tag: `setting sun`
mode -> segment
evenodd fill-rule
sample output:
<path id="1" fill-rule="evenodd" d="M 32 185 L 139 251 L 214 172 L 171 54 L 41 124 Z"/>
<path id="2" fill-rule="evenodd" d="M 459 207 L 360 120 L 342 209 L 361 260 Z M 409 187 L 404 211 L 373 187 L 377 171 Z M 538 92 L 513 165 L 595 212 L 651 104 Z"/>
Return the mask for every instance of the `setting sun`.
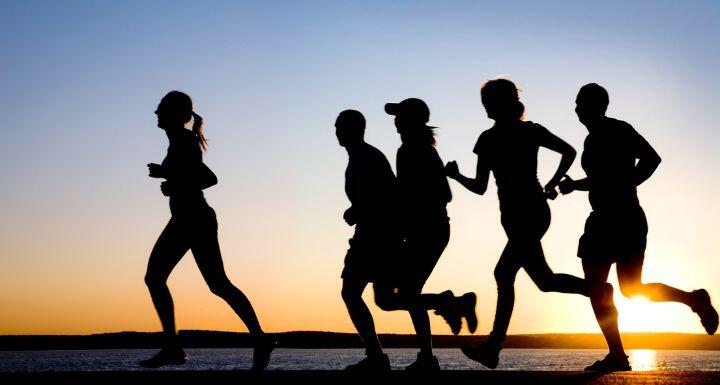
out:
<path id="1" fill-rule="evenodd" d="M 678 326 L 676 321 L 667 315 L 677 312 L 677 307 L 682 305 L 666 302 L 668 303 L 651 302 L 645 297 L 640 295 L 628 298 L 616 291 L 614 298 L 619 314 L 619 327 L 622 332 L 663 332 L 676 331 Z"/>

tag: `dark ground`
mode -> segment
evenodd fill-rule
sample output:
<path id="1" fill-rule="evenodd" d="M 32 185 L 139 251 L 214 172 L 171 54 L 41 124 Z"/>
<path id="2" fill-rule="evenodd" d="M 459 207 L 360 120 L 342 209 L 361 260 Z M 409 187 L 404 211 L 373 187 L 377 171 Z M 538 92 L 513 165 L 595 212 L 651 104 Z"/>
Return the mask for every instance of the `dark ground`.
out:
<path id="1" fill-rule="evenodd" d="M 626 372 L 610 374 L 597 374 L 581 372 L 537 372 L 515 371 L 446 371 L 431 375 L 413 376 L 401 371 L 395 371 L 385 376 L 358 376 L 339 371 L 272 371 L 256 374 L 245 371 L 138 371 L 136 372 L 53 372 L 31 373 L 0 373 L 0 383 L 5 385 L 18 384 L 71 384 L 75 385 L 94 384 L 110 385 L 115 384 L 130 384 L 135 385 L 154 384 L 172 384 L 176 385 L 193 384 L 209 385 L 240 384 L 311 384 L 316 385 L 353 384 L 376 385 L 409 383 L 447 385 L 457 384 L 470 385 L 542 385 L 546 384 L 559 385 L 632 385 L 636 384 L 659 385 L 720 385 L 720 372 L 682 372 L 678 371 Z"/>

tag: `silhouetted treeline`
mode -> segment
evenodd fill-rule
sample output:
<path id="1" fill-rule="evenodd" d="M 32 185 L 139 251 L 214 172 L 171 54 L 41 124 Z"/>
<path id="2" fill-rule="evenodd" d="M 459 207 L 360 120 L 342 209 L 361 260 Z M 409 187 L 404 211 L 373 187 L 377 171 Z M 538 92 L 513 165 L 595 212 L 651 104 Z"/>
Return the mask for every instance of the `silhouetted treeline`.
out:
<path id="1" fill-rule="evenodd" d="M 0 350 L 44 350 L 67 349 L 124 349 L 155 348 L 161 345 L 162 333 L 120 332 L 79 336 L 46 335 L 28 336 L 0 336 Z M 628 349 L 691 350 L 720 350 L 720 336 L 710 336 L 698 334 L 664 333 L 624 333 L 623 340 Z M 601 334 L 536 334 L 532 335 L 509 335 L 505 347 L 512 348 L 563 349 L 602 349 L 607 348 Z M 287 332 L 274 334 L 278 339 L 280 348 L 362 348 L 362 342 L 356 334 L 346 333 L 314 332 Z M 250 348 L 254 346 L 250 335 L 246 333 L 188 330 L 184 330 L 179 333 L 183 346 L 190 348 Z M 433 346 L 440 348 L 457 348 L 462 344 L 483 342 L 487 336 L 468 336 L 434 335 Z M 389 348 L 416 348 L 415 335 L 381 334 L 379 337 L 383 345 Z"/>

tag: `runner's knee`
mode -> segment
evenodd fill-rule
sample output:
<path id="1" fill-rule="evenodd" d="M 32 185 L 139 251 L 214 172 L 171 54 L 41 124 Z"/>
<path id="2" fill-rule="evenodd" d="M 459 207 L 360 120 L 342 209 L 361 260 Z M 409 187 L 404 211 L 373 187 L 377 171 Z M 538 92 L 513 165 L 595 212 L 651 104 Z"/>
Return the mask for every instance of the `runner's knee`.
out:
<path id="1" fill-rule="evenodd" d="M 506 283 L 508 281 L 512 280 L 512 277 L 508 270 L 499 264 L 498 264 L 493 272 L 493 276 L 495 277 L 495 281 L 498 285 L 499 286 Z"/>
<path id="2" fill-rule="evenodd" d="M 346 305 L 350 305 L 355 303 L 361 300 L 361 293 L 358 293 L 357 290 L 352 289 L 347 287 L 344 284 L 341 290 L 341 296 Z"/>
<path id="3" fill-rule="evenodd" d="M 499 292 L 511 290 L 514 290 L 514 283 L 513 281 L 509 279 L 504 278 L 499 280 L 497 278 L 496 281 L 497 291 Z"/>
<path id="4" fill-rule="evenodd" d="M 413 296 L 409 296 L 407 292 L 397 291 L 393 288 L 384 288 L 379 290 L 375 289 L 375 303 L 381 310 L 386 311 L 407 310 L 411 305 Z"/>
<path id="5" fill-rule="evenodd" d="M 553 280 L 551 277 L 542 277 L 533 281 L 535 282 L 535 283 L 538 288 L 541 292 L 553 292 L 555 287 Z"/>
<path id="6" fill-rule="evenodd" d="M 498 264 L 494 271 L 494 275 L 498 288 L 505 286 L 512 286 L 514 279 L 514 273 L 510 271 L 510 270 L 499 264 Z"/>
<path id="7" fill-rule="evenodd" d="M 619 287 L 621 292 L 624 296 L 628 298 L 641 294 L 643 287 L 642 283 L 638 282 L 627 282 L 619 281 Z"/>
<path id="8" fill-rule="evenodd" d="M 146 285 L 150 290 L 154 290 L 166 286 L 167 278 L 155 273 L 147 272 L 144 278 L 144 281 Z"/>
<path id="9" fill-rule="evenodd" d="M 551 271 L 547 266 L 541 267 L 526 266 L 525 269 L 532 281 L 533 281 L 540 291 L 545 292 L 552 292 L 558 286 L 557 283 L 558 276 Z"/>
<path id="10" fill-rule="evenodd" d="M 385 311 L 390 311 L 399 310 L 399 305 L 397 301 L 390 295 L 377 295 L 376 293 L 375 300 L 376 305 L 382 310 Z"/>
<path id="11" fill-rule="evenodd" d="M 223 279 L 215 280 L 208 283 L 209 288 L 212 293 L 220 297 L 224 297 L 228 295 L 234 288 L 234 287 L 227 277 Z"/>

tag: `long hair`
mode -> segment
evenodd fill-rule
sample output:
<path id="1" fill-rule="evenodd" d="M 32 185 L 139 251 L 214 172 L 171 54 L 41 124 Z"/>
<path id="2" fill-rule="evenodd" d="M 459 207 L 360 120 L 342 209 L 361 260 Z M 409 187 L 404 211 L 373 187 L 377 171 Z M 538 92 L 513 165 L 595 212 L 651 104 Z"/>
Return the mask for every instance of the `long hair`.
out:
<path id="1" fill-rule="evenodd" d="M 192 114 L 193 120 L 192 131 L 198 143 L 202 150 L 202 151 L 206 151 L 207 147 L 207 141 L 203 134 L 203 128 L 204 126 L 202 117 L 193 111 Z"/>
<path id="2" fill-rule="evenodd" d="M 436 134 L 435 130 L 437 127 L 425 125 L 424 127 L 418 129 L 417 135 L 419 139 L 428 143 L 435 147 L 436 144 L 436 137 L 435 139 Z"/>
<path id="3" fill-rule="evenodd" d="M 514 120 L 524 120 L 525 107 L 519 99 L 519 91 L 516 85 L 511 81 L 503 78 L 490 80 L 484 83 L 481 88 L 481 98 L 484 105 L 489 116 L 494 119 L 501 118 L 508 118 Z"/>
<path id="4" fill-rule="evenodd" d="M 201 116 L 194 112 L 192 99 L 185 93 L 178 91 L 171 91 L 165 95 L 161 101 L 161 104 L 166 106 L 167 110 L 177 115 L 179 119 L 186 123 L 192 119 L 193 121 L 192 128 L 192 132 L 196 140 L 202 151 L 205 151 L 207 147 L 207 141 L 203 133 L 203 120 Z"/>
<path id="5" fill-rule="evenodd" d="M 435 135 L 436 135 L 434 130 L 438 127 L 429 126 L 423 123 L 423 124 L 416 125 L 409 127 L 405 129 L 401 132 L 401 137 L 404 137 L 403 142 L 418 144 L 429 144 L 435 147 L 436 143 Z"/>

